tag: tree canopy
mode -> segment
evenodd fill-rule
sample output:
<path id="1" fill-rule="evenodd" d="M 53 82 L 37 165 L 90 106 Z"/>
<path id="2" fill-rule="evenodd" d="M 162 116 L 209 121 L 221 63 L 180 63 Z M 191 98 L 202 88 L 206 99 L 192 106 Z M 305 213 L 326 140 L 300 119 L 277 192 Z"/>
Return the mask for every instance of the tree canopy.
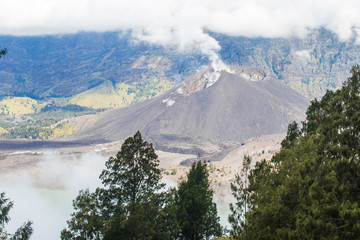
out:
<path id="1" fill-rule="evenodd" d="M 64 229 L 61 234 L 61 239 L 153 239 L 158 233 L 156 229 L 158 225 L 157 219 L 160 218 L 163 203 L 162 199 L 164 194 L 158 191 L 164 186 L 160 182 L 161 176 L 161 172 L 158 168 L 159 160 L 155 153 L 152 145 L 142 139 L 140 132 L 137 132 L 134 136 L 126 139 L 121 148 L 115 157 L 110 157 L 106 164 L 106 169 L 103 170 L 100 176 L 104 187 L 98 189 L 93 193 L 83 189 L 73 203 L 75 212 L 72 214 L 72 218 L 68 222 L 68 229 Z"/>
<path id="2" fill-rule="evenodd" d="M 188 174 L 187 179 L 180 183 L 177 194 L 177 201 L 178 217 L 180 236 L 181 239 L 192 240 L 208 239 L 215 236 L 220 237 L 222 234 L 222 228 L 219 222 L 216 205 L 213 201 L 213 191 L 210 187 L 210 184 L 208 178 L 208 171 L 206 167 L 206 163 L 198 162 L 193 164 L 191 169 Z"/>
<path id="3" fill-rule="evenodd" d="M 354 66 L 351 71 L 352 75 L 344 84 L 342 88 L 334 92 L 329 90 L 321 100 L 313 100 L 307 111 L 307 117 L 300 130 L 296 123 L 290 124 L 287 136 L 282 143 L 282 147 L 279 153 L 275 154 L 270 162 L 263 161 L 256 164 L 255 168 L 250 172 L 248 186 L 240 185 L 236 182 L 237 188 L 233 189 L 235 195 L 242 196 L 242 200 L 249 206 L 249 210 L 239 218 L 230 217 L 240 212 L 240 209 L 233 209 L 233 214 L 229 216 L 232 224 L 238 227 L 232 234 L 236 239 L 357 239 L 360 235 L 360 166 L 359 162 L 360 134 L 360 71 L 359 66 Z"/>
<path id="4" fill-rule="evenodd" d="M 82 240 L 89 239 L 121 240 L 146 239 L 161 239 L 165 240 L 182 239 L 207 239 L 211 236 L 220 236 L 221 228 L 215 205 L 212 201 L 213 192 L 210 188 L 207 169 L 205 164 L 201 163 L 194 164 L 188 175 L 188 180 L 180 183 L 178 190 L 173 188 L 166 191 L 161 181 L 161 172 L 158 168 L 159 161 L 152 145 L 142 139 L 139 131 L 134 136 L 127 139 L 123 144 L 120 151 L 106 162 L 106 167 L 99 176 L 104 186 L 92 193 L 88 190 L 82 190 L 73 202 L 74 211 L 71 215 L 71 219 L 67 221 L 69 227 L 61 232 L 61 239 L 65 240 L 72 239 Z"/>

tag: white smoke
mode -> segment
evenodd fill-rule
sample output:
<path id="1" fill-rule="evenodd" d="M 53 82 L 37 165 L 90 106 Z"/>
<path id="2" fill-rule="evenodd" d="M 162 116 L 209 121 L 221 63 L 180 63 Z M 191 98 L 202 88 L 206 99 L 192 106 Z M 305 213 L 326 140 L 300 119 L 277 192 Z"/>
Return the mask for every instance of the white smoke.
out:
<path id="1" fill-rule="evenodd" d="M 234 73 L 233 72 L 221 59 L 218 54 L 214 51 L 208 54 L 210 62 L 211 62 L 211 66 L 209 70 L 205 72 L 205 73 L 202 78 L 204 78 L 201 80 L 206 82 L 206 88 L 210 87 L 211 86 L 216 82 L 218 81 L 221 75 L 221 71 L 226 71 L 230 73 Z"/>

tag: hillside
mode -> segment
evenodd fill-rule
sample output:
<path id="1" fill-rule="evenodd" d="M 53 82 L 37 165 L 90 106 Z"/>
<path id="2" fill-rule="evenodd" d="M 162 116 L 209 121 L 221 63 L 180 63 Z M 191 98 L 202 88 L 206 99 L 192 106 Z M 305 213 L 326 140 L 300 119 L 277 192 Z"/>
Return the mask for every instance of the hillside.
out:
<path id="1" fill-rule="evenodd" d="M 260 68 L 270 73 L 277 78 L 309 99 L 322 97 L 327 89 L 336 89 L 341 87 L 343 81 L 349 77 L 349 70 L 354 65 L 360 63 L 360 45 L 353 39 L 346 42 L 340 41 L 336 35 L 324 29 L 314 30 L 303 39 L 293 37 L 291 38 L 276 38 L 272 39 L 260 38 L 231 37 L 225 35 L 213 34 L 222 47 L 220 54 L 225 63 L 246 66 L 252 66 Z"/>
<path id="2" fill-rule="evenodd" d="M 180 53 L 174 49 L 168 49 L 158 46 L 152 46 L 142 43 L 134 43 L 130 33 L 107 32 L 103 33 L 84 33 L 50 36 L 24 37 L 0 36 L 0 45 L 8 48 L 8 54 L 1 60 L 0 71 L 0 96 L 26 96 L 37 100 L 52 97 L 71 97 L 109 82 L 116 88 L 117 84 L 123 83 L 133 86 L 157 79 L 169 81 L 176 85 L 205 65 L 209 63 L 206 56 L 201 56 L 195 53 Z M 332 89 L 340 87 L 342 82 L 348 75 L 348 70 L 351 66 L 360 62 L 360 48 L 355 41 L 341 42 L 334 33 L 322 29 L 314 31 L 304 39 L 296 38 L 279 38 L 275 39 L 234 37 L 218 34 L 210 33 L 221 45 L 220 57 L 228 64 L 261 68 L 308 98 L 320 97 L 328 88 Z"/>
<path id="3" fill-rule="evenodd" d="M 181 76 L 187 75 L 192 72 L 204 62 L 204 57 L 194 55 L 180 54 L 176 51 L 166 50 L 162 48 L 139 43 L 135 44 L 129 33 L 109 32 L 105 33 L 82 33 L 65 35 L 49 36 L 25 37 L 0 36 L 0 44 L 8 49 L 8 53 L 2 60 L 0 67 L 0 96 L 28 96 L 36 99 L 54 97 L 70 97 L 102 84 L 106 81 L 110 81 L 114 86 L 118 83 L 123 83 L 135 85 L 154 79 L 170 79 L 174 82 L 182 80 Z"/>
<path id="4" fill-rule="evenodd" d="M 44 106 L 40 104 L 39 103 L 39 102 L 33 99 L 26 97 L 8 97 L 1 100 L 0 101 L 0 115 L 21 115 L 32 114 L 40 112 L 41 110 Z"/>

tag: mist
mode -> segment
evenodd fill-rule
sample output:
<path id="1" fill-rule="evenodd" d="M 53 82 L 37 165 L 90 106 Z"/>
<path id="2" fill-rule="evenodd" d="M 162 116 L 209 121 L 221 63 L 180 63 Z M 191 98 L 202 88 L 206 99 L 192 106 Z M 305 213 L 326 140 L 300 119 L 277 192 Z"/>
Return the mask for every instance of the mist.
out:
<path id="1" fill-rule="evenodd" d="M 88 188 L 92 192 L 98 187 L 102 186 L 99 176 L 101 172 L 105 167 L 105 163 L 108 157 L 95 153 L 89 153 L 81 155 L 60 155 L 53 152 L 49 152 L 42 155 L 40 161 L 33 165 L 26 166 L 22 166 L 2 172 L 0 179 L 0 192 L 5 192 L 7 198 L 14 203 L 13 207 L 8 215 L 12 218 L 5 228 L 9 233 L 14 233 L 22 224 L 28 220 L 33 221 L 33 232 L 31 239 L 41 240 L 60 239 L 60 233 L 67 225 L 66 221 L 70 219 L 70 215 L 73 211 L 72 201 L 76 198 L 80 190 Z M 229 227 L 227 217 L 229 213 L 229 203 L 235 201 L 230 193 L 222 196 L 218 196 L 214 195 L 214 200 L 217 205 L 219 215 L 221 219 L 221 225 Z M 177 187 L 177 182 L 166 178 L 161 178 L 167 187 Z"/>
<path id="2" fill-rule="evenodd" d="M 0 191 L 5 193 L 7 198 L 13 201 L 14 205 L 9 214 L 11 218 L 10 222 L 5 226 L 8 232 L 12 233 L 26 221 L 30 219 L 33 223 L 33 234 L 31 239 L 43 240 L 56 239 L 60 239 L 60 231 L 67 226 L 66 220 L 70 219 L 70 213 L 73 213 L 72 201 L 78 194 L 79 190 L 87 188 L 94 191 L 101 183 L 98 177 L 105 166 L 106 157 L 93 153 L 84 154 L 80 157 L 75 156 L 65 157 L 52 153 L 47 153 L 42 158 L 40 162 L 33 166 L 24 168 L 15 169 L 1 174 L 0 181 Z"/>

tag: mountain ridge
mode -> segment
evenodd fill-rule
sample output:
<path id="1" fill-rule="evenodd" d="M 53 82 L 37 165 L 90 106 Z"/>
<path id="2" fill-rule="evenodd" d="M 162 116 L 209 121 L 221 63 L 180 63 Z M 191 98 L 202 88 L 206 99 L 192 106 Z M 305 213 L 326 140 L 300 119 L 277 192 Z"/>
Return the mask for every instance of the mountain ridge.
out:
<path id="1" fill-rule="evenodd" d="M 111 81 L 114 85 L 118 83 L 136 84 L 148 81 L 153 78 L 162 78 L 171 81 L 176 85 L 209 63 L 208 57 L 197 53 L 180 53 L 174 49 L 167 49 L 163 47 L 145 44 L 140 42 L 135 45 L 130 33 L 109 32 L 103 33 L 82 32 L 75 34 L 49 36 L 27 37 L 0 36 L 1 45 L 8 48 L 8 54 L 1 60 L 0 69 L 0 96 L 25 96 L 37 99 L 42 99 L 52 97 L 70 97 L 95 87 L 105 81 Z M 267 72 L 310 99 L 321 96 L 325 93 L 326 89 L 334 89 L 340 87 L 343 80 L 348 77 L 351 66 L 360 62 L 360 46 L 353 40 L 341 42 L 335 34 L 323 29 L 316 29 L 304 38 L 277 38 L 273 39 L 259 38 L 233 37 L 212 33 L 208 33 L 218 41 L 221 48 L 219 55 L 226 64 L 257 67 Z"/>

